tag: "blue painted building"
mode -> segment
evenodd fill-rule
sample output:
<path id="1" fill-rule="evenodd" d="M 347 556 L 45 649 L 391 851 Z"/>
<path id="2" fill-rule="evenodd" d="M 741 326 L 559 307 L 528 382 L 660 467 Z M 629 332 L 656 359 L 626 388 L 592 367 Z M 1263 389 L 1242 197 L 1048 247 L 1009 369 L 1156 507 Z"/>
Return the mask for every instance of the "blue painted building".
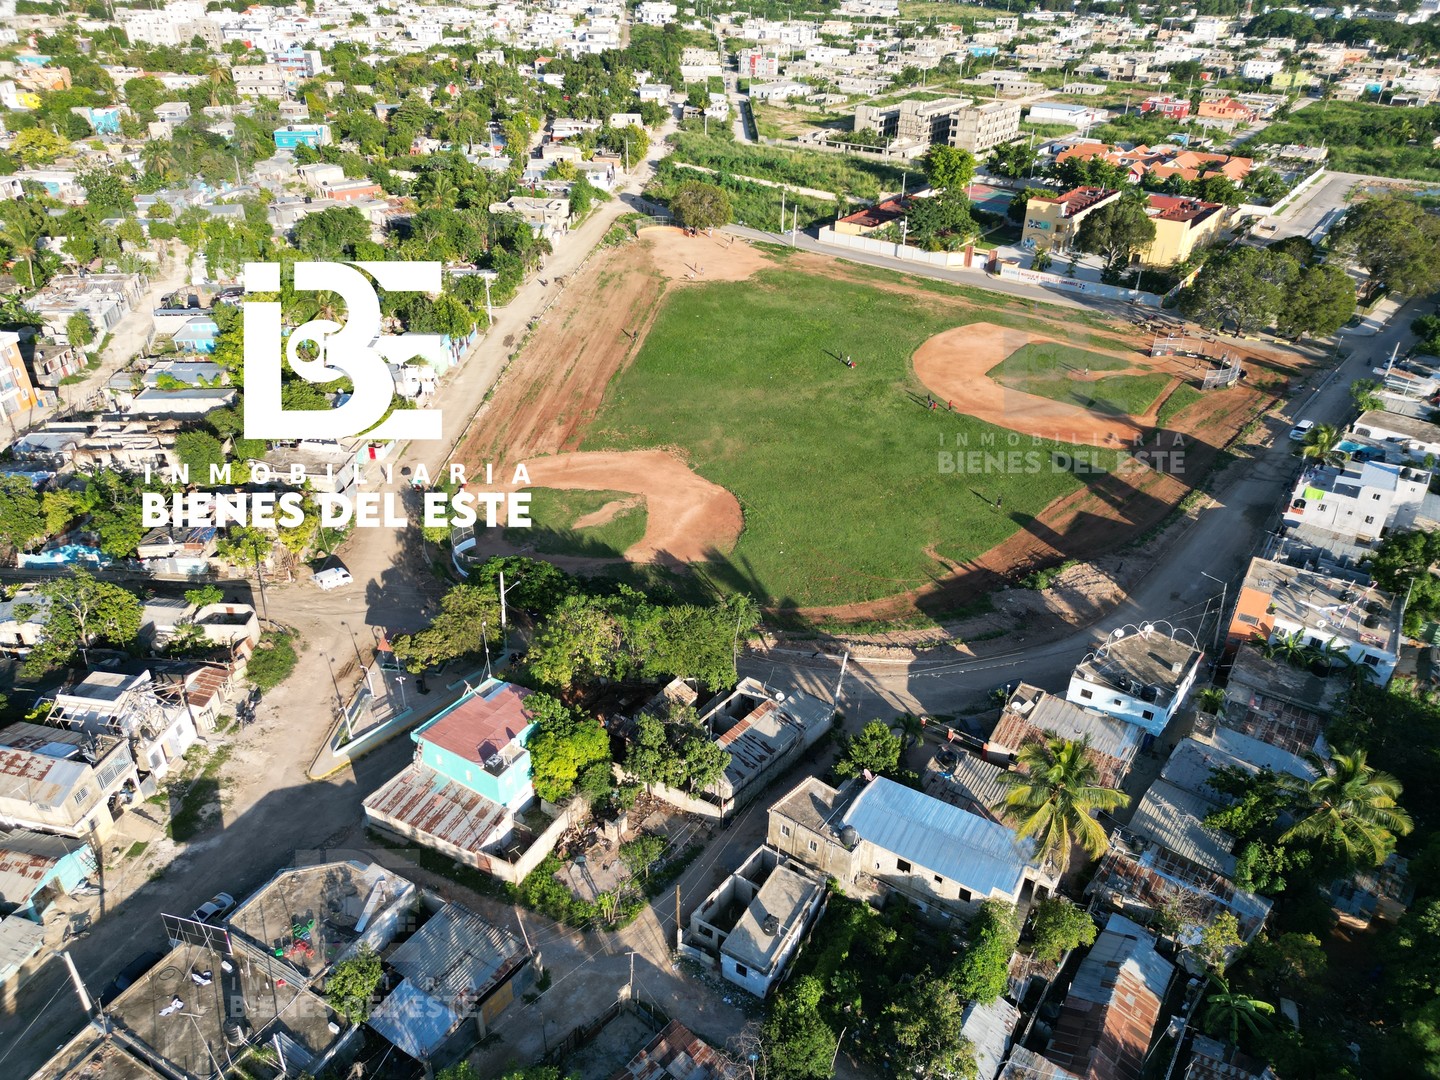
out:
<path id="1" fill-rule="evenodd" d="M 454 782 L 499 805 L 514 810 L 522 806 L 533 796 L 530 774 L 530 757 L 525 745 L 534 725 L 523 703 L 530 691 L 498 679 L 489 679 L 411 734 L 418 746 L 417 761 L 445 779 Z"/>
<path id="2" fill-rule="evenodd" d="M 275 129 L 273 138 L 276 148 L 280 150 L 293 150 L 302 145 L 315 149 L 330 142 L 330 133 L 327 125 L 316 124 L 314 125 L 291 125 Z"/>
<path id="3" fill-rule="evenodd" d="M 42 922 L 47 908 L 62 895 L 67 895 L 96 871 L 94 850 L 82 840 L 21 830 L 0 837 L 0 915 L 18 915 L 36 922 Z"/>

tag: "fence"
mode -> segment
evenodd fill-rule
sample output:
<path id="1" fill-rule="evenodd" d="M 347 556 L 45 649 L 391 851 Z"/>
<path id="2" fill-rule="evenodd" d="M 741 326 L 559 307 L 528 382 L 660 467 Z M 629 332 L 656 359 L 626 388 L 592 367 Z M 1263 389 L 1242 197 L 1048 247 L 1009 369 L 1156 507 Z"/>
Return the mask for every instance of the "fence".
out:
<path id="1" fill-rule="evenodd" d="M 904 261 L 946 269 L 970 269 L 983 271 L 984 253 L 977 260 L 973 246 L 967 245 L 964 250 L 952 252 L 927 252 L 911 246 L 860 236 L 837 233 L 829 226 L 822 226 L 817 233 L 818 242 L 829 246 L 868 252 Z"/>
<path id="2" fill-rule="evenodd" d="M 1015 265 L 1001 262 L 999 273 L 1001 278 L 1028 282 L 1085 294 L 1094 297 L 1123 300 L 1146 306 L 1159 308 L 1163 302 L 1161 297 L 1151 293 L 1038 271 L 1023 269 Z"/>

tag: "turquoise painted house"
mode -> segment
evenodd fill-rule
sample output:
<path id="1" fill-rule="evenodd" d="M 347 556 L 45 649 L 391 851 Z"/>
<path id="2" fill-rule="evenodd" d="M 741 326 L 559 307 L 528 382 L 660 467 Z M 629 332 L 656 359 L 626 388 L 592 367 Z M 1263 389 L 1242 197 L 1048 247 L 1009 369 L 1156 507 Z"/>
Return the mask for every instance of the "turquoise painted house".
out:
<path id="1" fill-rule="evenodd" d="M 280 150 L 293 150 L 301 145 L 317 148 L 330 142 L 330 132 L 327 125 L 290 125 L 275 129 L 273 136 L 276 148 Z"/>
<path id="2" fill-rule="evenodd" d="M 534 725 L 523 703 L 530 690 L 491 678 L 412 733 L 412 738 L 418 745 L 416 762 L 442 777 L 512 811 L 520 808 L 534 796 L 530 773 L 530 755 L 524 744 Z"/>
<path id="3" fill-rule="evenodd" d="M 42 923 L 46 909 L 60 896 L 67 895 L 97 871 L 94 851 L 86 842 L 77 839 L 21 830 L 6 834 L 0 833 L 0 915 L 16 915 Z"/>

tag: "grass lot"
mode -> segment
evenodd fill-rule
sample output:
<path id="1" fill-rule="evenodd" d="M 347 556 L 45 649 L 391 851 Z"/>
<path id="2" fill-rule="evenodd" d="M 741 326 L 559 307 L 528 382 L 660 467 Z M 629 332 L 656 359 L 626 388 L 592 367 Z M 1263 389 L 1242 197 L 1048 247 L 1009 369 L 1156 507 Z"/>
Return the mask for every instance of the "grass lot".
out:
<path id="1" fill-rule="evenodd" d="M 1024 346 L 989 371 L 988 375 L 1007 387 L 1109 414 L 1141 415 L 1149 408 L 1170 380 L 1165 374 L 1107 376 L 1095 382 L 1077 381 L 1075 377 L 1085 372 L 1125 370 L 1129 365 L 1125 360 L 1057 343 L 1033 343 Z"/>
<path id="2" fill-rule="evenodd" d="M 992 321 L 1023 328 L 1030 326 L 1003 303 L 963 313 L 925 293 L 908 295 L 778 267 L 742 283 L 712 283 L 671 293 L 634 362 L 615 382 L 585 441 L 584 450 L 677 446 L 699 473 L 736 494 L 745 512 L 745 531 L 732 555 L 707 566 L 721 588 L 743 589 L 776 606 L 817 606 L 878 598 L 926 583 L 944 570 L 926 548 L 955 561 L 970 559 L 1006 539 L 1052 500 L 1076 489 L 1082 481 L 1044 461 L 1038 471 L 1023 474 L 961 475 L 940 473 L 937 450 L 1005 446 L 1004 430 L 963 415 L 930 412 L 910 363 L 914 350 L 929 337 L 965 321 Z M 848 370 L 833 354 L 854 356 L 858 368 Z M 864 276 L 888 282 L 909 279 L 878 272 Z M 1086 341 L 1083 318 L 1073 327 L 1077 341 Z M 995 498 L 1003 496 L 1004 514 L 993 512 Z"/>
<path id="3" fill-rule="evenodd" d="M 1440 151 L 1430 145 L 1430 133 L 1440 115 L 1440 105 L 1401 109 L 1370 102 L 1313 102 L 1263 130 L 1254 142 L 1277 145 L 1289 143 L 1328 146 L 1329 156 L 1326 167 L 1334 171 L 1440 182 Z"/>
<path id="4" fill-rule="evenodd" d="M 536 488 L 532 490 L 531 513 L 532 527 L 507 529 L 504 534 L 507 542 L 520 546 L 530 546 L 538 554 L 604 557 L 618 557 L 643 537 L 646 525 L 646 512 L 643 502 L 619 511 L 608 522 L 576 529 L 575 522 L 612 502 L 637 499 L 633 494 L 619 491 L 597 491 Z"/>
<path id="5" fill-rule="evenodd" d="M 941 3 L 928 0 L 901 0 L 900 7 L 901 18 L 946 21 L 955 22 L 963 19 L 986 20 L 995 18 L 995 11 L 982 6 L 957 3 Z"/>
<path id="6" fill-rule="evenodd" d="M 1002 380 L 1006 386 L 1109 415 L 1139 416 L 1147 411 L 1171 379 L 1166 374 L 1112 376 L 1093 382 L 1077 382 L 1067 377 L 1026 379 L 1013 381 Z"/>
<path id="7" fill-rule="evenodd" d="M 1009 380 L 1057 377 L 1085 371 L 1119 371 L 1131 366 L 1125 361 L 1115 357 L 1054 342 L 1032 342 L 1021 347 L 987 373 L 993 379 L 1009 384 Z"/>
<path id="8" fill-rule="evenodd" d="M 1175 389 L 1161 406 L 1157 414 L 1157 426 L 1163 428 L 1177 415 L 1187 407 L 1203 398 L 1204 392 L 1189 383 L 1185 383 Z"/>

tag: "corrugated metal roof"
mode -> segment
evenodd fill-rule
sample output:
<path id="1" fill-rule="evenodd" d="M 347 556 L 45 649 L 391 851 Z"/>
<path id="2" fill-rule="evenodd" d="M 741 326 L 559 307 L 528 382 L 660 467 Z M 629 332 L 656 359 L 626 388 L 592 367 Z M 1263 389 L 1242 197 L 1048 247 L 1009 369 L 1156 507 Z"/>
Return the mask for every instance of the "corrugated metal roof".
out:
<path id="1" fill-rule="evenodd" d="M 53 878 L 61 861 L 75 851 L 88 847 L 80 840 L 25 831 L 21 831 L 0 837 L 0 902 L 21 905 L 27 904 L 37 891 Z"/>
<path id="2" fill-rule="evenodd" d="M 0 972 L 8 973 L 35 955 L 43 945 L 45 932 L 41 925 L 19 916 L 8 916 L 0 920 Z"/>
<path id="3" fill-rule="evenodd" d="M 502 832 L 510 818 L 510 812 L 504 807 L 424 766 L 412 763 L 363 802 L 365 812 L 380 821 L 400 825 L 466 851 L 479 852 Z"/>
<path id="4" fill-rule="evenodd" d="M 1004 1068 L 996 1080 L 1079 1080 L 1075 1075 L 1044 1057 L 1019 1045 L 1013 1048 Z"/>
<path id="5" fill-rule="evenodd" d="M 997 1073 L 1010 1047 L 1011 1038 L 1019 1019 L 1019 1010 L 1003 997 L 988 1004 L 970 1003 L 965 1009 L 962 1019 L 962 1034 L 972 1045 L 979 1080 L 991 1080 Z"/>
<path id="6" fill-rule="evenodd" d="M 921 778 L 925 791 L 935 797 L 991 821 L 1000 821 L 994 809 L 1009 789 L 1000 779 L 1006 770 L 960 748 L 956 762 L 945 770 L 935 766 L 927 769 Z"/>
<path id="7" fill-rule="evenodd" d="M 1148 838 L 1177 855 L 1228 878 L 1234 873 L 1235 861 L 1230 852 L 1232 838 L 1217 830 L 1206 829 L 1200 822 L 1218 806 L 1161 778 L 1153 783 L 1138 807 L 1129 825 L 1129 830 L 1139 836 Z"/>
<path id="8" fill-rule="evenodd" d="M 429 995 L 461 1013 L 467 1013 L 513 966 L 512 962 L 523 955 L 524 949 L 516 937 L 457 904 L 449 903 L 429 920 L 388 958 L 388 964 Z"/>
<path id="9" fill-rule="evenodd" d="M 488 680 L 471 693 L 450 707 L 415 733 L 415 740 L 434 744 L 474 763 L 483 765 L 487 759 L 517 739 L 532 721 L 522 702 L 532 691 L 498 680 Z"/>
<path id="10" fill-rule="evenodd" d="M 1047 732 L 1069 739 L 1088 739 L 1092 758 L 1102 772 L 1101 783 L 1105 786 L 1119 786 L 1144 737 L 1143 729 L 1105 714 L 1081 706 L 1023 683 L 1012 695 L 988 741 L 1015 752 L 1027 743 L 1042 741 Z"/>
<path id="11" fill-rule="evenodd" d="M 1156 952 L 1153 939 L 1146 930 L 1121 915 L 1113 914 L 1077 970 L 1045 1054 L 1055 1062 L 1095 1080 L 1139 1080 L 1143 1062 L 1175 966 Z"/>
<path id="12" fill-rule="evenodd" d="M 441 1001 L 426 994 L 407 979 L 402 981 L 366 1020 L 369 1026 L 403 1052 L 417 1060 L 426 1060 L 463 1018 Z"/>
<path id="13" fill-rule="evenodd" d="M 722 1068 L 722 1061 L 717 1052 L 678 1021 L 672 1021 L 627 1064 L 612 1076 L 610 1080 L 719 1080 L 730 1073 Z"/>
<path id="14" fill-rule="evenodd" d="M 884 778 L 876 778 L 861 792 L 844 816 L 843 822 L 854 827 L 862 838 L 884 850 L 942 876 L 981 896 L 997 892 L 1011 894 L 1019 889 L 1025 868 L 1030 864 L 1034 846 L 1030 841 L 1019 841 L 1011 829 Z"/>

